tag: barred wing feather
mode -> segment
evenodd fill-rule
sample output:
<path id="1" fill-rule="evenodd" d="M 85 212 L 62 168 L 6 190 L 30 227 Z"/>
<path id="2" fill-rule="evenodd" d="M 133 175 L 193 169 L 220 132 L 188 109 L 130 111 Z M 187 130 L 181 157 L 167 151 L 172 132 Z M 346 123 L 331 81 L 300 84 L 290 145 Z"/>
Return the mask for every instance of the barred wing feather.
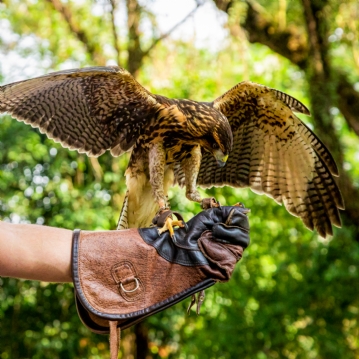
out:
<path id="1" fill-rule="evenodd" d="M 309 114 L 308 109 L 298 101 L 286 94 L 251 82 L 242 82 L 214 101 L 213 106 L 224 114 L 228 119 L 232 128 L 234 140 L 234 146 L 225 167 L 218 168 L 215 160 L 211 154 L 204 153 L 198 178 L 197 184 L 205 188 L 216 186 L 250 187 L 254 192 L 272 197 L 276 202 L 285 206 L 290 213 L 301 218 L 306 226 L 311 229 L 316 229 L 321 236 L 332 235 L 332 224 L 341 227 L 339 209 L 344 209 L 343 198 L 332 176 L 338 176 L 338 171 L 332 156 L 323 144 L 312 132 L 292 111 Z"/>
<path id="2" fill-rule="evenodd" d="M 91 156 L 99 156 L 110 148 L 113 155 L 117 156 L 126 151 L 130 150 L 138 136 L 138 132 L 151 117 L 151 113 L 157 111 L 159 106 L 154 96 L 141 86 L 127 71 L 117 67 L 91 67 L 80 69 L 76 69 L 57 72 L 36 78 L 14 83 L 0 87 L 0 112 L 7 112 L 17 119 L 37 128 L 55 141 L 60 142 L 63 146 Z"/>

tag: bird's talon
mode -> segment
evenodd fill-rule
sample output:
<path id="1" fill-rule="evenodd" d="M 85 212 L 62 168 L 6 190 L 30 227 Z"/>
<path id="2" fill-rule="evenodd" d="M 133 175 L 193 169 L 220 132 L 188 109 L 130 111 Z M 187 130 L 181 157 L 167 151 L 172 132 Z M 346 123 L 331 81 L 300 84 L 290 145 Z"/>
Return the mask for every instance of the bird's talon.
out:
<path id="1" fill-rule="evenodd" d="M 159 227 L 158 232 L 160 235 L 165 232 L 168 231 L 170 232 L 170 235 L 173 240 L 175 239 L 174 227 L 177 226 L 181 228 L 185 227 L 185 223 L 182 219 L 178 219 L 174 220 L 172 217 L 173 214 L 178 217 L 182 218 L 180 214 L 175 212 L 169 211 L 166 207 L 165 211 L 161 208 L 153 220 L 153 223 Z"/>
<path id="2" fill-rule="evenodd" d="M 181 220 L 174 220 L 172 223 L 173 226 L 177 226 L 181 228 L 184 228 L 185 226 L 184 222 Z"/>
<path id="3" fill-rule="evenodd" d="M 161 234 L 167 231 L 168 230 L 172 239 L 174 239 L 175 236 L 174 231 L 174 227 L 177 226 L 183 228 L 184 226 L 184 224 L 182 220 L 174 220 L 170 217 L 168 217 L 165 221 L 165 223 L 163 227 L 158 229 L 159 234 Z"/>

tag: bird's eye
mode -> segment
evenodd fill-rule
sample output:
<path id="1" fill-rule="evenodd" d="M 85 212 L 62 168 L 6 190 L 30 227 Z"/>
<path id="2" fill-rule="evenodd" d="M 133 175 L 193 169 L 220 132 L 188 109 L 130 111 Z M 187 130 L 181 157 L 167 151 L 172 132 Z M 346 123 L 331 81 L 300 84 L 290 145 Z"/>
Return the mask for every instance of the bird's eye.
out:
<path id="1" fill-rule="evenodd" d="M 218 147 L 217 143 L 213 143 L 212 148 L 214 149 L 218 149 Z"/>

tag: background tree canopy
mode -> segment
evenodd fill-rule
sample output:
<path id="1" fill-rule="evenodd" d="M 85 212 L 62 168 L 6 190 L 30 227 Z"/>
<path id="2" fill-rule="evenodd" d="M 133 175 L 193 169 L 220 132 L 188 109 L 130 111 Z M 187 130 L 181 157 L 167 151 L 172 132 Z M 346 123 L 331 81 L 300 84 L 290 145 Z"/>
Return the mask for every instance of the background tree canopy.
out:
<path id="1" fill-rule="evenodd" d="M 289 93 L 306 104 L 312 110 L 312 117 L 304 119 L 333 153 L 341 174 L 338 180 L 346 205 L 346 211 L 342 213 L 343 229 L 335 229 L 335 237 L 325 240 L 305 229 L 302 223 L 268 198 L 253 194 L 250 190 L 213 189 L 206 192 L 228 205 L 242 200 L 250 209 L 251 243 L 230 282 L 210 288 L 200 317 L 185 314 L 186 301 L 152 317 L 143 324 L 123 332 L 122 358 L 186 358 L 190 359 L 265 358 L 359 358 L 359 165 L 359 5 L 357 0 L 247 0 L 207 0 L 203 2 L 182 2 L 189 14 L 162 33 L 155 9 L 165 5 L 163 0 L 23 0 L 0 0 L 0 84 L 61 69 L 117 63 L 132 72 L 149 91 L 171 97 L 211 101 L 239 82 L 248 79 Z M 114 229 L 125 192 L 124 174 L 127 157 L 112 158 L 108 153 L 95 160 L 62 148 L 35 130 L 6 116 L 0 119 L 0 219 L 17 223 L 35 223 L 68 228 L 97 229 Z M 71 285 L 55 284 L 0 278 L 0 358 L 102 358 L 108 356 L 108 337 L 91 334 L 81 323 L 77 317 Z M 200 12 L 204 16 L 214 14 L 222 19 L 225 37 L 218 45 L 200 43 L 195 35 L 180 39 L 171 36 L 174 29 L 185 25 L 187 19 Z M 181 189 L 170 192 L 171 204 L 188 218 L 200 210 L 199 205 L 187 201 Z"/>

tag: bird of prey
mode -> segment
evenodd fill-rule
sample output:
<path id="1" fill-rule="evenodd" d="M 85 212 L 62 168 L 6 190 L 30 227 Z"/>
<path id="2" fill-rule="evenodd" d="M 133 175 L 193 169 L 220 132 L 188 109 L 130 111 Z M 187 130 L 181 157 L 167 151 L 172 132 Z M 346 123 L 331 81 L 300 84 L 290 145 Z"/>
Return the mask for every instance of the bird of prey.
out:
<path id="1" fill-rule="evenodd" d="M 130 73 L 119 67 L 91 67 L 57 72 L 36 78 L 10 84 L 0 87 L 0 112 L 7 112 L 17 119 L 37 128 L 55 141 L 70 149 L 92 156 L 99 156 L 109 149 L 114 157 L 132 151 L 126 174 L 127 193 L 119 222 L 120 228 L 148 226 L 158 210 L 167 207 L 167 190 L 176 183 L 186 188 L 186 198 L 198 202 L 203 201 L 196 186 L 207 188 L 215 186 L 249 187 L 256 193 L 265 194 L 284 206 L 292 214 L 299 217 L 310 230 L 316 229 L 321 236 L 332 235 L 332 224 L 341 227 L 339 209 L 344 209 L 343 198 L 332 176 L 338 176 L 338 170 L 332 156 L 320 140 L 293 112 L 309 115 L 309 111 L 301 102 L 280 91 L 247 81 L 241 82 L 212 102 L 200 102 L 184 99 L 171 99 L 150 93 L 133 78 Z"/>

